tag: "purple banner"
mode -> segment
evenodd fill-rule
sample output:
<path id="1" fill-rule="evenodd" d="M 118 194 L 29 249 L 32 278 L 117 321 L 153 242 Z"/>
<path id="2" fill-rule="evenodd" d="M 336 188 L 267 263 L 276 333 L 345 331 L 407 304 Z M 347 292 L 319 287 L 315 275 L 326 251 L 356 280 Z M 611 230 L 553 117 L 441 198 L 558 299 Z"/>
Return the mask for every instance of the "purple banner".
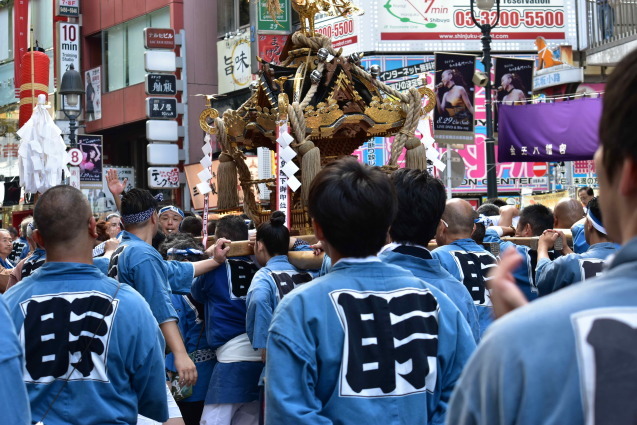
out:
<path id="1" fill-rule="evenodd" d="M 521 105 L 500 105 L 498 149 L 498 162 L 525 162 L 546 161 L 550 162 L 582 160 L 592 159 L 599 144 L 598 133 L 599 122 L 602 110 L 602 98 L 585 98 L 581 99 L 551 103 L 544 103 Z"/>

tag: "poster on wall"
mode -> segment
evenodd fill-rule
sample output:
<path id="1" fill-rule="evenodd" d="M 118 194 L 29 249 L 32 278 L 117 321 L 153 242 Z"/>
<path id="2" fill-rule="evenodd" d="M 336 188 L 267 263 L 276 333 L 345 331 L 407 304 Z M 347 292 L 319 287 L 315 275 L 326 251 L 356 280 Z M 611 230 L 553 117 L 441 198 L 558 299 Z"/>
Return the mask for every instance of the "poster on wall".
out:
<path id="1" fill-rule="evenodd" d="M 499 105 L 518 105 L 525 104 L 527 100 L 532 98 L 533 78 L 533 73 L 534 61 L 525 59 L 495 57 L 495 79 L 494 86 L 498 92 L 495 97 L 494 114 L 494 131 L 498 133 Z"/>
<path id="2" fill-rule="evenodd" d="M 86 121 L 92 121 L 101 119 L 101 67 L 97 67 L 85 72 L 84 80 L 86 85 L 85 90 L 85 117 Z"/>
<path id="3" fill-rule="evenodd" d="M 472 144 L 474 139 L 473 133 L 474 129 L 474 86 L 472 80 L 475 69 L 475 56 L 471 55 L 448 53 L 435 53 L 435 81 L 436 107 L 434 111 L 434 127 L 436 142 L 447 144 Z"/>
<path id="4" fill-rule="evenodd" d="M 282 52 L 288 36 L 279 34 L 258 34 L 257 44 L 258 46 L 258 51 L 257 55 L 268 63 L 279 63 L 279 57 Z"/>
<path id="5" fill-rule="evenodd" d="M 80 170 L 80 180 L 82 188 L 103 188 L 102 146 L 102 135 L 83 134 L 85 135 L 77 135 L 78 148 L 82 151 L 82 161 L 79 166 Z"/>

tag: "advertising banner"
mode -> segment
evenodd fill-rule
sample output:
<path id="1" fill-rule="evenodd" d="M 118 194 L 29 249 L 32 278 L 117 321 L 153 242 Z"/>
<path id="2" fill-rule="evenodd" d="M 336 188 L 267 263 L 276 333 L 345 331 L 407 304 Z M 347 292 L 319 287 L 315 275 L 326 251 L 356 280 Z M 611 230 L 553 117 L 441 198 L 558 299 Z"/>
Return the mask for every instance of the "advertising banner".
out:
<path id="1" fill-rule="evenodd" d="M 271 32 L 278 32 L 289 33 L 291 30 L 291 17 L 290 2 L 286 1 L 280 2 L 281 8 L 281 12 L 276 17 L 276 21 L 273 19 L 268 10 L 268 0 L 258 0 L 257 18 L 258 24 L 256 29 L 260 32 L 264 31 Z"/>
<path id="2" fill-rule="evenodd" d="M 87 71 L 86 70 L 84 80 L 86 84 L 85 90 L 86 102 L 86 121 L 101 120 L 101 68 L 98 67 Z"/>
<path id="3" fill-rule="evenodd" d="M 226 93 L 248 87 L 252 80 L 251 61 L 250 38 L 246 35 L 238 37 L 217 42 L 218 66 L 218 76 L 219 94 Z"/>
<path id="4" fill-rule="evenodd" d="M 434 126 L 435 138 L 438 143 L 453 144 L 472 144 L 474 127 L 474 86 L 472 80 L 475 69 L 476 56 L 470 55 L 447 53 L 435 53 L 435 81 L 436 107 L 434 111 Z"/>
<path id="5" fill-rule="evenodd" d="M 349 55 L 360 50 L 364 50 L 359 44 L 359 35 L 364 31 L 370 31 L 363 29 L 361 16 L 334 17 L 323 14 L 316 15 L 315 26 L 315 31 L 331 39 L 333 48 L 337 50 L 343 47 L 343 55 Z M 376 28 L 372 26 L 368 28 Z"/>
<path id="6" fill-rule="evenodd" d="M 82 134 L 84 135 L 77 135 L 78 148 L 82 151 L 82 161 L 79 166 L 80 170 L 80 182 L 82 189 L 87 188 L 103 188 L 102 147 L 102 135 Z"/>
<path id="7" fill-rule="evenodd" d="M 583 98 L 574 100 L 551 103 L 542 103 L 512 106 L 513 105 L 501 105 L 500 110 L 499 144 L 498 161 L 512 161 L 527 162 L 540 160 L 549 162 L 583 160 L 592 159 L 599 143 L 598 131 L 602 108 L 602 98 Z"/>
<path id="8" fill-rule="evenodd" d="M 512 105 L 525 104 L 527 99 L 532 99 L 534 61 L 523 59 L 495 57 L 495 76 L 494 87 L 498 91 L 495 97 L 494 116 L 494 132 L 498 132 L 499 105 L 503 104 Z"/>
<path id="9" fill-rule="evenodd" d="M 364 16 L 365 24 L 379 29 L 363 35 L 364 51 L 433 51 L 451 48 L 455 51 L 481 51 L 481 32 L 475 25 L 472 19 L 469 1 L 429 0 L 414 1 L 410 0 L 363 0 L 359 3 L 366 12 Z M 493 46 L 494 50 L 509 51 L 528 51 L 535 50 L 534 42 L 538 36 L 553 44 L 570 44 L 577 47 L 576 0 L 501 0 L 499 23 L 492 32 Z M 494 24 L 497 15 L 495 6 L 489 11 L 483 11 L 474 6 L 476 18 L 480 24 Z"/>

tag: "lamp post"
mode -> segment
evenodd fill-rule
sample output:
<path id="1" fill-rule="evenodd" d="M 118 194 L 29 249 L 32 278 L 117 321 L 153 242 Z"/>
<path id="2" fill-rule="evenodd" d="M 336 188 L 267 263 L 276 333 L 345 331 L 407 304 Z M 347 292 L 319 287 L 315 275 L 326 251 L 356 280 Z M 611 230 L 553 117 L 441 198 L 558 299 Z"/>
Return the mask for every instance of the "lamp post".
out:
<path id="1" fill-rule="evenodd" d="M 80 116 L 82 108 L 82 96 L 85 92 L 81 74 L 75 70 L 72 63 L 68 70 L 63 74 L 59 92 L 60 92 L 62 105 L 61 108 L 64 114 L 69 120 L 69 139 L 71 148 L 76 147 L 76 141 L 75 132 L 78 128 L 76 120 Z"/>
<path id="2" fill-rule="evenodd" d="M 474 24 L 481 30 L 482 34 L 483 57 L 482 60 L 487 78 L 487 84 L 485 88 L 486 118 L 486 137 L 487 175 L 487 196 L 489 199 L 497 197 L 497 180 L 495 158 L 495 141 L 493 136 L 492 97 L 491 78 L 491 30 L 498 25 L 500 14 L 500 0 L 495 0 L 496 8 L 495 22 L 491 25 L 491 10 L 494 4 L 494 0 L 476 0 L 477 6 L 481 11 L 486 11 L 488 17 L 483 24 L 480 24 L 476 18 L 474 11 L 474 0 L 471 0 L 471 14 Z"/>

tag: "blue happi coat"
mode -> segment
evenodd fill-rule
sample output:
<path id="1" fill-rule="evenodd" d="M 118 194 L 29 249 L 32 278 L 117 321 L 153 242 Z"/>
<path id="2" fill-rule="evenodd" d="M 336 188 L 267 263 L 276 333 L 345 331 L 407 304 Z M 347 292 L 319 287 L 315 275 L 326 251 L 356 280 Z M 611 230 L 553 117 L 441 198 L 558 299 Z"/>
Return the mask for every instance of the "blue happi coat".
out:
<path id="1" fill-rule="evenodd" d="M 12 250 L 7 259 L 13 264 L 17 264 L 21 260 L 25 258 L 29 255 L 30 250 L 30 246 L 27 239 L 21 236 L 17 240 L 13 241 L 13 245 Z"/>
<path id="2" fill-rule="evenodd" d="M 2 411 L 2 420 L 8 424 L 23 425 L 31 425 L 31 414 L 28 396 L 23 379 L 24 360 L 23 351 L 17 336 L 15 329 L 11 324 L 11 316 L 3 297 L 0 297 L 0 320 L 3 325 L 0 329 L 0 373 L 2 376 L 2 385 L 0 385 L 0 411 Z"/>
<path id="3" fill-rule="evenodd" d="M 523 260 L 521 265 L 513 272 L 516 283 L 530 302 L 538 297 L 538 291 L 535 279 L 535 269 L 537 261 L 537 252 L 526 246 L 518 245 L 508 241 L 503 241 L 494 229 L 487 227 L 484 242 L 498 243 L 500 247 L 500 252 L 503 253 L 510 248 L 515 248 L 518 253 L 522 256 Z"/>
<path id="4" fill-rule="evenodd" d="M 543 297 L 526 306 L 506 315 L 491 326 L 465 370 L 453 396 L 449 412 L 448 425 L 538 425 L 637 424 L 637 406 L 634 400 L 637 389 L 635 330 L 637 326 L 637 237 L 633 239 L 617 252 L 608 269 L 600 276 L 580 285 L 573 285 L 547 297 Z"/>
<path id="5" fill-rule="evenodd" d="M 177 314 L 171 302 L 171 286 L 175 293 L 189 293 L 194 275 L 194 268 L 193 263 L 173 261 L 165 261 L 161 256 L 152 246 L 131 233 L 125 231 L 120 234 L 121 238 L 121 244 L 111 257 L 108 272 L 108 276 L 133 287 L 146 299 L 158 323 L 161 324 L 168 321 L 177 319 Z"/>
<path id="6" fill-rule="evenodd" d="M 206 335 L 209 346 L 216 350 L 234 338 L 246 333 L 246 296 L 257 267 L 248 257 L 233 257 L 227 259 L 224 265 L 195 279 L 192 288 L 192 296 L 204 305 L 206 322 Z M 217 363 L 208 384 L 205 404 L 241 403 L 254 401 L 258 399 L 258 383 L 263 367 L 263 362 L 243 361 L 228 363 Z"/>
<path id="7" fill-rule="evenodd" d="M 451 299 L 467 321 L 472 331 L 475 342 L 479 342 L 481 333 L 480 324 L 476 307 L 470 294 L 462 283 L 443 268 L 439 260 L 434 258 L 425 247 L 390 244 L 379 255 L 381 261 L 401 267 L 411 272 L 417 277 L 439 289 Z"/>
<path id="8" fill-rule="evenodd" d="M 214 351 L 208 344 L 204 330 L 204 320 L 189 296 L 172 294 L 171 298 L 178 315 L 179 321 L 178 326 L 184 342 L 184 346 L 195 364 L 198 376 L 196 384 L 193 388 L 192 395 L 182 401 L 186 402 L 194 402 L 204 400 L 207 392 L 210 379 L 215 363 Z M 166 356 L 166 369 L 176 372 L 177 370 L 174 364 L 174 354 L 171 353 Z"/>
<path id="9" fill-rule="evenodd" d="M 492 304 L 490 298 L 490 293 L 487 283 L 489 279 L 488 274 L 491 269 L 497 265 L 497 258 L 483 247 L 471 239 L 458 239 L 451 244 L 439 247 L 432 251 L 433 257 L 439 260 L 442 265 L 450 274 L 461 282 L 471 296 L 476 307 L 480 323 L 481 333 L 483 333 L 493 320 Z"/>
<path id="10" fill-rule="evenodd" d="M 579 254 L 586 252 L 590 246 L 588 244 L 586 241 L 584 229 L 584 223 L 579 223 L 574 225 L 571 229 L 572 236 L 573 242 L 573 249 L 574 253 Z"/>
<path id="11" fill-rule="evenodd" d="M 364 259 L 342 259 L 333 265 L 330 273 L 298 288 L 281 301 L 272 321 L 267 348 L 266 375 L 266 424 L 337 424 L 342 425 L 443 424 L 451 392 L 465 363 L 475 348 L 475 343 L 467 322 L 451 300 L 436 288 L 423 282 L 404 269 L 380 262 L 375 256 Z"/>
<path id="12" fill-rule="evenodd" d="M 298 286 L 311 281 L 313 276 L 308 272 L 300 271 L 290 264 L 286 255 L 278 255 L 270 259 L 264 267 L 258 270 L 253 279 L 247 295 L 247 307 L 246 330 L 254 349 L 266 348 L 269 328 L 274 311 L 282 298 Z"/>
<path id="13" fill-rule="evenodd" d="M 106 277 L 94 265 L 54 262 L 45 264 L 3 295 L 10 308 L 13 322 L 25 350 L 24 378 L 30 399 L 33 419 L 39 421 L 46 410 L 52 406 L 44 424 L 59 425 L 79 422 L 93 424 L 136 424 L 138 413 L 161 422 L 168 418 L 164 366 L 164 340 L 147 304 L 141 296 L 129 286 Z M 70 376 L 71 380 L 65 385 L 63 379 Z M 53 401 L 61 388 L 60 397 Z"/>
<path id="14" fill-rule="evenodd" d="M 571 254 L 557 258 L 553 261 L 545 258 L 538 260 L 536 271 L 536 280 L 540 296 L 544 296 L 575 283 L 595 277 L 601 273 L 606 258 L 617 251 L 619 245 L 609 242 L 593 244 L 585 253 L 579 254 Z"/>

